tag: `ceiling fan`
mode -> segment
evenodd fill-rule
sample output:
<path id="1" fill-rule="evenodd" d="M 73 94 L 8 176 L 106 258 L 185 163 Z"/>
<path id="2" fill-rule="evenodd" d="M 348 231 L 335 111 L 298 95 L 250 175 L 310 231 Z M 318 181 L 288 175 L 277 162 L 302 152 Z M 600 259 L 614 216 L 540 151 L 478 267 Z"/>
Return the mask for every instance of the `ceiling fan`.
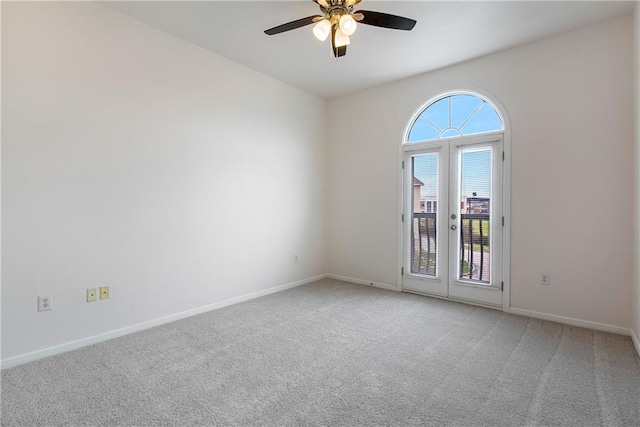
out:
<path id="1" fill-rule="evenodd" d="M 330 34 L 331 38 L 332 51 L 335 57 L 341 57 L 346 55 L 346 47 L 350 43 L 349 36 L 355 32 L 358 22 L 368 25 L 399 30 L 412 30 L 417 21 L 412 19 L 374 11 L 359 10 L 354 12 L 354 7 L 362 0 L 313 0 L 320 8 L 322 15 L 313 15 L 277 26 L 264 31 L 268 35 L 274 35 L 315 23 L 313 31 L 316 38 L 324 42 Z"/>

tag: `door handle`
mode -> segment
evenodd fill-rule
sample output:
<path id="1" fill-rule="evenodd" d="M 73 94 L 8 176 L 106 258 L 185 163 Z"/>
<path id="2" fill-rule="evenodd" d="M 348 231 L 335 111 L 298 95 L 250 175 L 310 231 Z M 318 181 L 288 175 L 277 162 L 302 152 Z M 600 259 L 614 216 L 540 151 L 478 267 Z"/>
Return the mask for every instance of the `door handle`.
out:
<path id="1" fill-rule="evenodd" d="M 455 225 L 452 225 L 450 226 L 451 230 L 455 230 L 457 229 L 457 225 L 453 224 Z"/>

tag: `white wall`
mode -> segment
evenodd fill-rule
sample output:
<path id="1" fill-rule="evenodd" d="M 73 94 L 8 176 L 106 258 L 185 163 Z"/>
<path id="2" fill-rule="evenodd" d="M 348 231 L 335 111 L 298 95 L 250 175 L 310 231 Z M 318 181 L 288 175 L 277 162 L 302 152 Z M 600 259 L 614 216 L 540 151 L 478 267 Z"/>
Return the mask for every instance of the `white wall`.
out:
<path id="1" fill-rule="evenodd" d="M 7 359 L 325 273 L 325 218 L 326 102 L 93 3 L 50 3 L 2 2 L 2 142 L 2 359 Z M 112 288 L 110 300 L 85 303 L 85 289 L 107 284 Z M 53 311 L 36 312 L 36 295 L 53 295 Z M 293 253 L 299 253 L 299 263 L 293 264 Z"/>
<path id="2" fill-rule="evenodd" d="M 634 178 L 632 92 L 632 19 L 628 16 L 419 76 L 332 100 L 329 104 L 329 119 L 332 124 L 329 138 L 328 259 L 330 273 L 394 285 L 399 269 L 397 254 L 399 207 L 399 144 L 406 122 L 424 101 L 445 90 L 473 87 L 491 94 L 503 104 L 510 119 L 512 135 L 511 286 L 511 305 L 515 307 L 627 328 L 631 326 L 631 306 L 633 251 L 633 196 L 629 184 Z M 550 273 L 551 286 L 540 286 L 538 282 L 541 272 Z M 585 207 L 583 200 L 600 200 Z"/>

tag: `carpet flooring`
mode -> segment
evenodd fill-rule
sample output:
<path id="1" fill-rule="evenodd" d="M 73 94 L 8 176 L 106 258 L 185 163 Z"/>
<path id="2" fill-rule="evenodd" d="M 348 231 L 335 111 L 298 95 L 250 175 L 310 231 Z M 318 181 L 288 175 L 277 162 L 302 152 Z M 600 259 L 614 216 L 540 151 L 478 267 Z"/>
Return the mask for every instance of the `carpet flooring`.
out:
<path id="1" fill-rule="evenodd" d="M 326 279 L 314 283 L 2 371 L 1 425 L 269 425 L 288 426 L 321 425 L 370 426 L 376 425 L 479 426 L 640 426 L 640 361 L 628 337 L 517 316 L 478 307 Z"/>

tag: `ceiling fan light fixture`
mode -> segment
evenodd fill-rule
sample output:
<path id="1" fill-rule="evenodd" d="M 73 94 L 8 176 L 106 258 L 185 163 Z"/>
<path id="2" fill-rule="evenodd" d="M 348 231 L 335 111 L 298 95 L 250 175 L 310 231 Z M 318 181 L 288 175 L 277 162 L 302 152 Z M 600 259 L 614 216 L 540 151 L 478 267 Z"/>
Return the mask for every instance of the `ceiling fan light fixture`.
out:
<path id="1" fill-rule="evenodd" d="M 319 40 L 322 41 L 326 40 L 329 35 L 331 31 L 331 22 L 327 19 L 323 19 L 314 26 L 313 31 L 314 36 Z"/>
<path id="2" fill-rule="evenodd" d="M 347 47 L 350 43 L 349 36 L 354 34 L 359 24 L 398 30 L 408 31 L 413 29 L 417 22 L 416 20 L 381 12 L 362 10 L 353 11 L 354 7 L 362 0 L 312 0 L 319 6 L 321 14 L 312 15 L 270 28 L 264 31 L 265 34 L 271 36 L 300 28 L 308 25 L 315 24 L 312 31 L 317 40 L 324 41 L 331 35 L 331 45 L 333 56 L 339 58 L 346 55 Z"/>
<path id="3" fill-rule="evenodd" d="M 357 25 L 356 21 L 351 14 L 343 14 L 339 20 L 339 25 L 340 29 L 346 36 L 350 36 L 356 31 Z"/>
<path id="4" fill-rule="evenodd" d="M 334 46 L 337 48 L 346 46 L 350 44 L 350 40 L 348 36 L 342 32 L 340 28 L 337 28 L 335 32 L 334 41 Z"/>

